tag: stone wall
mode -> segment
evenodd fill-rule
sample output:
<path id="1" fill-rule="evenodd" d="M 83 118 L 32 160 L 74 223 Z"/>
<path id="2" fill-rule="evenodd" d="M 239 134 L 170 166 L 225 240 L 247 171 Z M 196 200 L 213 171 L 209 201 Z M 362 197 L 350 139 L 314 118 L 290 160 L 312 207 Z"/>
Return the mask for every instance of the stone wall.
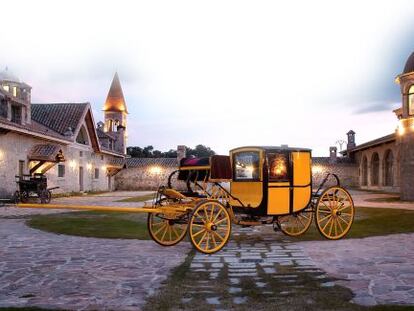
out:
<path id="1" fill-rule="evenodd" d="M 339 178 L 341 186 L 348 188 L 356 188 L 359 186 L 358 165 L 351 163 L 330 163 L 326 161 L 315 161 L 314 159 L 312 169 L 312 177 L 313 188 L 316 189 L 322 182 L 327 173 L 331 173 L 336 174 Z M 333 178 L 330 178 L 325 186 L 332 185 L 335 183 Z"/>

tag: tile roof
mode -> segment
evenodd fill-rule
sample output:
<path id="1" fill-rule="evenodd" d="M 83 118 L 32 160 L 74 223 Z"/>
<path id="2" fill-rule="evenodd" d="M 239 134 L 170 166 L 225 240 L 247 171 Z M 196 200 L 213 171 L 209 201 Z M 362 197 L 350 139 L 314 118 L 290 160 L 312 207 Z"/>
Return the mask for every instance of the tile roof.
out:
<path id="1" fill-rule="evenodd" d="M 43 160 L 55 162 L 56 161 L 56 157 L 61 153 L 61 147 L 57 145 L 53 144 L 39 144 L 33 146 L 28 155 L 29 160 Z"/>
<path id="2" fill-rule="evenodd" d="M 353 153 L 357 151 L 366 149 L 380 145 L 385 143 L 389 143 L 395 141 L 396 139 L 396 133 L 393 133 L 388 135 L 372 140 L 362 144 L 358 145 L 355 147 L 354 148 L 342 151 L 339 153 L 345 154 L 349 153 Z"/>
<path id="3" fill-rule="evenodd" d="M 97 130 L 96 128 L 97 134 L 99 139 L 110 139 L 115 140 L 115 137 L 113 136 L 109 133 L 105 133 L 102 129 L 98 127 Z"/>
<path id="4" fill-rule="evenodd" d="M 127 158 L 126 161 L 126 166 L 127 168 L 134 167 L 144 167 L 151 166 L 155 165 L 163 167 L 178 167 L 178 162 L 176 158 Z"/>
<path id="5" fill-rule="evenodd" d="M 32 114 L 32 120 L 33 120 L 58 133 L 62 135 L 67 131 L 70 126 L 73 132 L 76 130 L 84 115 L 86 108 L 90 105 L 87 103 L 54 103 L 52 104 L 31 104 Z"/>

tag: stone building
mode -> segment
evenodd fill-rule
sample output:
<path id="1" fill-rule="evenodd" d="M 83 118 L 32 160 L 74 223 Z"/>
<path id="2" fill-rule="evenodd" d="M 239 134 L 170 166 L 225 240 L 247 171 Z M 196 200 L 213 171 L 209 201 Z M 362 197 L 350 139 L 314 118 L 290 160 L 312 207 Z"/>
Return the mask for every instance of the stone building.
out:
<path id="1" fill-rule="evenodd" d="M 9 72 L 7 68 L 0 73 L 0 197 L 10 196 L 16 189 L 15 176 L 32 175 L 36 173 L 43 173 L 48 177 L 48 187 L 60 187 L 55 192 L 101 191 L 114 189 L 114 175 L 123 168 L 125 156 L 125 148 L 127 141 L 126 122 L 127 110 L 118 75 L 115 75 L 104 106 L 104 115 L 105 123 L 100 122 L 96 127 L 90 104 L 86 102 L 82 103 L 67 103 L 37 104 L 31 102 L 31 87 Z"/>

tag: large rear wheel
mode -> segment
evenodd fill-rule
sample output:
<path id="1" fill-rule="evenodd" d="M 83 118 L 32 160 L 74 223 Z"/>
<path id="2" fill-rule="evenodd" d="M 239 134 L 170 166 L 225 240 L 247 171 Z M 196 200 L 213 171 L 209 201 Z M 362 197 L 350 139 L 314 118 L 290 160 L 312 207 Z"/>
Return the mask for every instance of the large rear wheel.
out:
<path id="1" fill-rule="evenodd" d="M 194 209 L 189 224 L 189 229 L 190 241 L 197 250 L 203 253 L 209 254 L 214 253 L 220 250 L 225 246 L 229 239 L 231 231 L 231 218 L 226 208 L 220 202 L 211 200 L 204 200 L 197 204 Z"/>
<path id="2" fill-rule="evenodd" d="M 355 211 L 353 201 L 349 193 L 343 187 L 335 186 L 327 189 L 322 193 L 317 202 L 315 214 L 316 218 L 316 224 L 319 231 L 322 235 L 328 239 L 336 240 L 345 236 L 349 231 L 353 222 Z"/>

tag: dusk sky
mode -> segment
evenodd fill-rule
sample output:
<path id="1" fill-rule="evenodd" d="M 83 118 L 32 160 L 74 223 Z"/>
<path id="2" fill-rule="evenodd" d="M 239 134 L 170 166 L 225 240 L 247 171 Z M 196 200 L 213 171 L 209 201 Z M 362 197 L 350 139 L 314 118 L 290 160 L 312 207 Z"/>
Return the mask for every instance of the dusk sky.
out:
<path id="1" fill-rule="evenodd" d="M 288 145 L 312 148 L 315 156 L 328 156 L 328 149 L 339 139 L 346 139 L 345 133 L 352 128 L 356 132 L 357 144 L 392 133 L 398 124 L 393 111 L 400 103 L 399 87 L 394 81 L 395 76 L 402 72 L 405 61 L 414 49 L 413 7 L 410 1 L 221 1 L 21 1 L 2 3 L 9 10 L 1 16 L 0 67 L 5 67 L 33 87 L 32 102 L 91 102 L 96 122 L 102 119 L 102 107 L 115 71 L 119 73 L 129 112 L 128 123 L 129 145 L 145 146 L 150 144 L 163 151 L 183 144 L 192 147 L 199 143 L 207 145 L 218 153 L 227 154 L 229 149 L 245 145 Z"/>

